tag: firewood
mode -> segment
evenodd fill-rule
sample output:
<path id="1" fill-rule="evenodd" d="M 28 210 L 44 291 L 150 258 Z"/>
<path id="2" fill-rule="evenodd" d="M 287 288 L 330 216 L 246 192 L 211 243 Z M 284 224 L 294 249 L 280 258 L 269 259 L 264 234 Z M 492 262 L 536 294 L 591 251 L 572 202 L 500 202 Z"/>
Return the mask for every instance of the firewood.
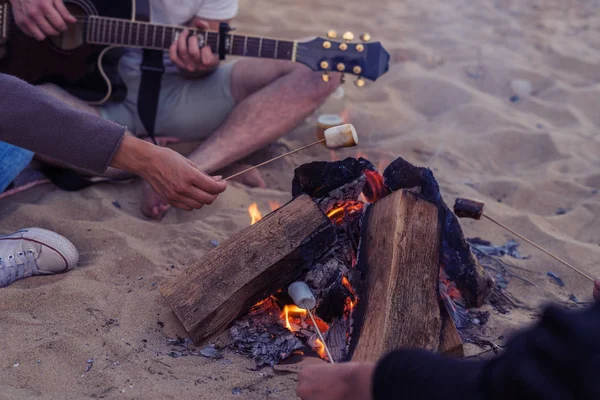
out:
<path id="1" fill-rule="evenodd" d="M 440 301 L 440 308 L 442 320 L 442 325 L 438 352 L 447 356 L 456 358 L 460 358 L 464 357 L 464 352 L 463 343 L 459 333 L 454 322 L 451 318 L 444 303 Z"/>
<path id="2" fill-rule="evenodd" d="M 352 361 L 376 361 L 389 352 L 401 348 L 420 348 L 435 351 L 439 349 L 442 324 L 438 296 L 438 285 L 440 262 L 441 227 L 438 218 L 438 207 L 405 190 L 400 190 L 378 201 L 370 207 L 366 222 L 366 234 L 361 251 L 365 251 L 367 281 L 365 290 L 359 302 L 358 319 L 362 321 L 358 334 L 358 340 L 352 356 Z"/>
<path id="3" fill-rule="evenodd" d="M 238 316 L 248 312 L 253 305 L 296 280 L 313 261 L 325 253 L 335 238 L 333 224 L 308 195 L 302 195 L 267 216 L 255 224 L 239 232 L 206 255 L 198 262 L 188 268 L 182 275 L 162 286 L 160 290 L 169 305 L 181 322 L 193 341 L 198 344 L 221 332 Z"/>

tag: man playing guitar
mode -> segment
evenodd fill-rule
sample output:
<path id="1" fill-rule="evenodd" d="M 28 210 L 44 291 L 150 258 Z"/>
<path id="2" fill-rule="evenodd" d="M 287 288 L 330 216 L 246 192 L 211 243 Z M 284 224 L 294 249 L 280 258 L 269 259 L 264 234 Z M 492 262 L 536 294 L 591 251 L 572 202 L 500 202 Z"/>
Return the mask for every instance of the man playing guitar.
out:
<path id="1" fill-rule="evenodd" d="M 237 161 L 277 139 L 296 126 L 315 110 L 337 87 L 339 79 L 336 75 L 328 82 L 323 82 L 319 74 L 294 63 L 278 60 L 246 59 L 222 65 L 208 46 L 200 48 L 198 38 L 184 31 L 172 44 L 164 60 L 165 71 L 161 82 L 155 126 L 157 134 L 168 135 L 182 140 L 201 139 L 205 141 L 188 157 L 202 170 L 210 174 L 231 166 Z M 140 65 L 142 61 L 141 49 L 129 49 L 119 61 L 119 73 L 127 87 L 127 97 L 122 103 L 109 102 L 99 107 L 93 107 L 54 85 L 46 84 L 41 86 L 62 100 L 74 106 L 126 126 L 139 137 L 148 134 L 138 114 L 137 104 L 141 78 Z M 216 30 L 220 21 L 230 21 L 238 12 L 238 0 L 152 0 L 151 5 L 151 22 L 168 25 L 183 25 Z M 62 0 L 10 0 L 14 8 L 15 21 L 23 31 L 39 40 L 63 31 L 75 20 L 65 7 Z M 141 212 L 152 218 L 161 218 L 169 207 L 149 186 L 144 186 Z M 252 186 L 265 186 L 264 180 L 257 172 L 241 176 L 245 183 Z"/>

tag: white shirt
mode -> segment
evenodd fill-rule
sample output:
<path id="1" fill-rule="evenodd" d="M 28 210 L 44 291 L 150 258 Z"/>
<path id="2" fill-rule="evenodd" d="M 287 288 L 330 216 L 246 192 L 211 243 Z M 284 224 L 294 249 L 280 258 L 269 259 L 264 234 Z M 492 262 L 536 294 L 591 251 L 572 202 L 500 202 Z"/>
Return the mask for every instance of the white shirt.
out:
<path id="1" fill-rule="evenodd" d="M 196 16 L 204 19 L 213 20 L 228 20 L 234 18 L 238 11 L 238 0 L 151 0 L 151 22 L 168 25 L 178 25 L 183 26 L 192 20 Z M 138 49 L 129 49 L 121 60 L 121 67 L 137 73 L 142 60 L 142 52 Z M 164 56 L 164 65 L 166 73 L 178 73 L 179 69 L 171 62 L 167 51 Z"/>
<path id="2" fill-rule="evenodd" d="M 236 16 L 238 9 L 238 0 L 151 0 L 151 21 L 157 23 L 172 25 L 182 25 L 188 22 L 195 17 L 212 20 L 229 20 Z"/>

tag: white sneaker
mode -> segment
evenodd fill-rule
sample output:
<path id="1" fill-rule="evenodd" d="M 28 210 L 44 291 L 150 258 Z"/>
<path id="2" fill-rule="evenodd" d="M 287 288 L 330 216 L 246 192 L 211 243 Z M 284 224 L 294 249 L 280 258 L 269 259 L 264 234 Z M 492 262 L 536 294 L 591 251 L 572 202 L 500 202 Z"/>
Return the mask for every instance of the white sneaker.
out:
<path id="1" fill-rule="evenodd" d="M 5 287 L 17 280 L 36 275 L 48 275 L 65 272 L 75 267 L 79 259 L 79 255 L 74 245 L 67 239 L 53 232 L 38 228 L 27 228 L 6 236 L 0 236 L 0 288 Z"/>

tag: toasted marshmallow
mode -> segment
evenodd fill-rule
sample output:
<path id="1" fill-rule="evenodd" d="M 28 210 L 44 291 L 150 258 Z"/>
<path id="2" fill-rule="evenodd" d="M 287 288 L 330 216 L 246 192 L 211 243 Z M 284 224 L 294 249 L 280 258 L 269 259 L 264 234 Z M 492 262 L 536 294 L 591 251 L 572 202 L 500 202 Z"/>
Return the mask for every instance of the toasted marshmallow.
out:
<path id="1" fill-rule="evenodd" d="M 324 134 L 327 147 L 331 149 L 341 148 L 346 147 L 352 147 L 358 145 L 358 136 L 356 130 L 352 124 L 346 124 L 344 125 L 336 126 L 325 130 Z"/>

